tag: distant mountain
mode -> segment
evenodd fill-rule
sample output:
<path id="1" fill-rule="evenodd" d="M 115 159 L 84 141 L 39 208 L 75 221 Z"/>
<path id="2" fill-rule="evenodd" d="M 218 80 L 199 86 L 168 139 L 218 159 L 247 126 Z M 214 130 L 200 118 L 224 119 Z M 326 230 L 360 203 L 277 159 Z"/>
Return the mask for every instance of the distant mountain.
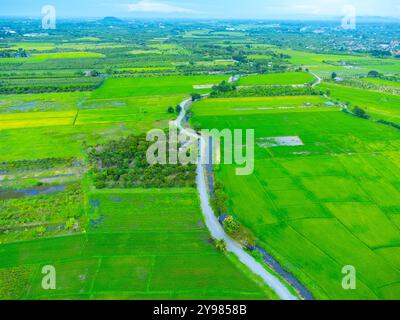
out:
<path id="1" fill-rule="evenodd" d="M 400 18 L 390 17 L 372 16 L 361 16 L 356 18 L 359 23 L 400 23 Z"/>
<path id="2" fill-rule="evenodd" d="M 108 17 L 104 17 L 100 22 L 104 24 L 111 25 L 119 25 L 124 24 L 126 23 L 122 20 L 118 18 L 114 17 L 110 17 L 112 16 Z"/>

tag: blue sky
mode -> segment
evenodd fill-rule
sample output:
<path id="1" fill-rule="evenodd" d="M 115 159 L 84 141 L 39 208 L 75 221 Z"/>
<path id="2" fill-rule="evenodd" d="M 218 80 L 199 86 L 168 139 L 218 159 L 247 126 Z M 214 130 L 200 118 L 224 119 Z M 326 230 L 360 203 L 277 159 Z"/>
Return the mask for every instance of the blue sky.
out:
<path id="1" fill-rule="evenodd" d="M 202 18 L 230 18 L 279 19 L 311 18 L 341 16 L 344 5 L 354 5 L 357 11 L 357 15 L 364 16 L 385 16 L 400 17 L 400 0 L 394 0 L 266 0 L 147 0 L 0 0 L 0 16 L 39 16 L 42 6 L 49 4 L 55 6 L 59 17 L 99 17 L 106 16 L 129 17 L 179 17 Z"/>

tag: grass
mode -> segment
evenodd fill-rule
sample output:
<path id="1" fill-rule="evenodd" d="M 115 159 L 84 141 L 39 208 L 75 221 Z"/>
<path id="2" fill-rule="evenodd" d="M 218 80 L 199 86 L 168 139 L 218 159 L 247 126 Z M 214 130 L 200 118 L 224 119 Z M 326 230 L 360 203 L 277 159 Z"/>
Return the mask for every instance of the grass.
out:
<path id="1" fill-rule="evenodd" d="M 18 50 L 20 48 L 30 51 L 31 50 L 43 51 L 47 51 L 55 49 L 55 45 L 54 43 L 42 42 L 18 42 L 14 43 L 10 43 L 10 48 L 14 50 Z"/>
<path id="2" fill-rule="evenodd" d="M 287 73 L 278 73 L 259 75 L 251 75 L 240 79 L 239 84 L 241 86 L 246 86 L 267 85 L 300 85 L 312 82 L 316 79 L 311 74 L 303 72 L 289 72 Z"/>
<path id="3" fill-rule="evenodd" d="M 0 148 L 2 161 L 11 161 L 23 159 L 38 159 L 56 156 L 58 157 L 83 156 L 83 143 L 92 144 L 99 143 L 131 133 L 142 133 L 154 128 L 166 128 L 169 120 L 177 115 L 166 113 L 169 106 L 174 107 L 193 91 L 192 84 L 216 82 L 226 77 L 213 77 L 202 76 L 198 77 L 170 77 L 158 78 L 154 82 L 154 78 L 130 79 L 109 79 L 115 87 L 101 88 L 100 92 L 88 93 L 59 93 L 0 96 L 0 110 L 4 112 L 0 117 L 0 134 L 2 141 Z M 177 91 L 182 93 L 175 94 L 168 85 L 172 83 L 176 85 Z M 127 85 L 126 91 L 118 89 L 122 83 Z M 147 92 L 155 92 L 159 95 L 142 95 Z M 134 92 L 130 93 L 132 83 Z M 113 98 L 115 94 L 123 97 Z"/>
<path id="4" fill-rule="evenodd" d="M 229 197 L 229 212 L 235 216 L 258 237 L 262 245 L 278 259 L 284 267 L 293 273 L 320 299 L 389 299 L 399 295 L 400 269 L 399 259 L 390 259 L 400 245 L 399 213 L 400 183 L 400 154 L 397 147 L 400 143 L 398 131 L 375 123 L 350 116 L 334 109 L 330 112 L 311 112 L 307 109 L 297 112 L 279 111 L 272 113 L 235 115 L 229 112 L 221 115 L 216 107 L 213 114 L 210 107 L 205 115 L 195 113 L 193 121 L 205 128 L 255 129 L 256 140 L 261 137 L 300 136 L 305 146 L 264 148 L 255 146 L 255 172 L 249 176 L 235 176 L 235 166 L 223 165 L 216 167 L 216 175 L 224 184 Z M 341 289 L 342 268 L 349 264 L 355 266 L 357 271 L 357 290 L 349 291 Z M 204 100 L 194 107 L 199 109 Z M 384 252 L 384 248 L 394 248 Z"/>
<path id="5" fill-rule="evenodd" d="M 167 121 L 157 121 L 153 118 L 143 116 L 124 123 L 109 121 L 102 123 L 98 120 L 92 121 L 86 120 L 87 123 L 80 125 L 63 125 L 49 126 L 48 121 L 37 126 L 23 127 L 16 129 L 5 129 L 0 131 L 0 135 L 2 142 L 0 145 L 1 161 L 12 161 L 25 159 L 29 160 L 56 157 L 74 157 L 83 158 L 85 149 L 84 144 L 91 145 L 101 143 L 130 134 L 139 134 L 155 128 L 165 128 L 169 125 Z M 61 120 L 70 123 L 72 118 L 66 118 Z M 16 123 L 11 124 L 21 126 L 22 122 Z M 56 118 L 51 120 L 54 122 L 60 121 Z M 26 120 L 26 124 L 30 124 L 30 120 Z"/>
<path id="6" fill-rule="evenodd" d="M 58 112 L 30 112 L 11 114 L 3 114 L 0 119 L 0 126 L 1 130 L 8 129 L 35 127 L 67 125 L 72 125 L 76 115 L 76 111 L 60 111 Z"/>
<path id="7" fill-rule="evenodd" d="M 85 102 L 81 104 L 80 108 L 83 109 L 96 109 L 96 110 L 104 108 L 118 108 L 127 107 L 132 111 L 136 111 L 139 113 L 150 113 L 148 114 L 166 113 L 168 107 L 170 106 L 174 107 L 183 101 L 186 95 L 184 94 L 178 94 L 174 95 L 160 95 L 144 96 L 128 97 L 120 98 L 100 99 L 96 99 L 88 98 Z M 96 111 L 94 110 L 91 112 L 96 113 Z"/>
<path id="8" fill-rule="evenodd" d="M 157 298 L 178 299 L 188 298 L 193 299 L 254 299 L 277 298 L 271 291 L 256 282 L 209 243 L 208 234 L 202 222 L 199 206 L 194 189 L 146 190 L 128 190 L 113 190 L 93 191 L 90 196 L 89 218 L 96 222 L 102 216 L 102 222 L 88 230 L 87 234 L 3 245 L 0 249 L 3 258 L 0 262 L 0 279 L 14 275 L 18 275 L 12 294 L 13 298 L 32 299 L 68 299 L 72 298 L 85 299 L 115 299 L 123 297 L 131 299 Z M 55 265 L 57 272 L 57 289 L 53 291 L 46 291 L 41 288 L 41 267 L 48 264 Z M 22 270 L 14 270 L 17 263 Z"/>
<path id="9" fill-rule="evenodd" d="M 293 112 L 293 108 L 298 108 L 298 110 L 302 110 L 307 105 L 309 109 L 314 108 L 321 105 L 327 100 L 320 96 L 289 96 L 287 97 L 264 97 L 228 98 L 206 99 L 199 102 L 194 105 L 192 110 L 196 116 L 214 115 L 231 115 L 263 113 L 279 112 L 283 112 L 284 108 L 289 108 L 288 111 Z M 332 108 L 324 108 L 326 110 L 332 110 Z M 318 108 L 319 111 L 323 108 Z"/>
<path id="10" fill-rule="evenodd" d="M 92 42 L 78 43 L 64 43 L 57 46 L 57 48 L 63 50 L 68 49 L 80 51 L 89 51 L 105 49 L 110 49 L 125 48 L 125 46 L 121 44 L 109 43 L 103 42 L 97 43 L 93 41 Z"/>
<path id="11" fill-rule="evenodd" d="M 133 51 L 129 51 L 129 53 L 134 55 L 149 54 L 161 54 L 161 51 L 155 50 L 131 50 Z"/>
<path id="12" fill-rule="evenodd" d="M 99 53 L 93 52 L 57 52 L 55 53 L 50 53 L 36 54 L 32 55 L 33 59 L 38 60 L 61 59 L 70 59 L 91 58 L 100 58 L 104 57 L 104 55 Z"/>
<path id="13" fill-rule="evenodd" d="M 45 111 L 58 111 L 77 110 L 79 103 L 88 97 L 88 93 L 84 92 L 70 92 L 66 93 L 49 93 L 35 94 L 13 95 L 0 95 L 0 113 L 11 113 Z"/>
<path id="14" fill-rule="evenodd" d="M 256 55 L 249 55 L 248 58 L 252 60 L 272 60 L 273 57 L 270 55 L 254 54 Z"/>
<path id="15" fill-rule="evenodd" d="M 94 58 L 102 58 L 106 57 L 102 54 L 94 52 L 56 52 L 54 53 L 44 53 L 34 54 L 27 58 L 4 58 L 0 59 L 0 63 L 18 63 L 22 62 L 36 63 L 40 63 L 47 60 L 67 59 L 71 59 Z"/>
<path id="16" fill-rule="evenodd" d="M 117 69 L 120 71 L 124 71 L 139 72 L 137 73 L 143 72 L 162 71 L 166 72 L 171 71 L 171 72 L 175 70 L 175 67 L 171 66 L 172 67 L 144 67 L 126 68 L 121 68 Z"/>
<path id="17" fill-rule="evenodd" d="M 95 92 L 92 97 L 93 99 L 116 98 L 120 98 L 136 96 L 162 95 L 189 94 L 194 91 L 199 92 L 204 92 L 204 90 L 197 90 L 193 89 L 193 85 L 217 84 L 223 80 L 227 80 L 227 76 L 172 76 L 168 77 L 131 78 L 108 79 L 100 89 Z"/>
<path id="18" fill-rule="evenodd" d="M 383 119 L 395 122 L 400 122 L 400 96 L 390 94 L 349 87 L 332 84 L 323 83 L 317 87 L 323 90 L 328 90 L 331 92 L 331 96 L 345 103 L 350 102 L 353 107 L 358 106 L 366 110 L 370 114 L 378 119 Z"/>
<path id="19" fill-rule="evenodd" d="M 309 52 L 303 52 L 290 49 L 278 49 L 276 48 L 272 50 L 278 53 L 290 55 L 289 61 L 295 65 L 304 66 L 324 77 L 330 77 L 331 73 L 335 72 L 340 75 L 367 75 L 369 71 L 374 70 L 385 74 L 400 73 L 400 64 L 399 60 L 393 59 L 380 59 L 366 56 L 356 55 L 344 55 L 320 54 Z M 340 65 L 340 61 L 345 61 L 347 65 Z"/>
<path id="20" fill-rule="evenodd" d="M 229 197 L 228 210 L 259 238 L 259 242 L 304 283 L 319 299 L 384 299 L 398 298 L 400 291 L 400 170 L 400 136 L 395 129 L 350 116 L 323 105 L 326 99 L 320 96 L 293 96 L 226 99 L 206 99 L 193 105 L 194 122 L 202 127 L 255 129 L 256 138 L 299 135 L 305 146 L 265 148 L 256 146 L 255 173 L 249 176 L 237 177 L 232 166 L 216 166 L 216 174 L 223 181 Z M 191 189 L 152 189 L 96 190 L 85 188 L 86 215 L 79 218 L 81 234 L 66 236 L 49 232 L 42 239 L 21 241 L 32 237 L 24 230 L 7 239 L 16 242 L 0 245 L 0 299 L 248 299 L 269 299 L 278 297 L 231 255 L 218 252 L 211 243 L 201 215 L 196 191 Z M 0 96 L 0 161 L 30 160 L 56 157 L 71 157 L 84 160 L 86 146 L 101 143 L 133 133 L 142 133 L 154 128 L 166 128 L 169 119 L 177 116 L 166 112 L 169 106 L 174 107 L 192 92 L 204 93 L 210 90 L 195 90 L 194 85 L 217 84 L 229 76 L 167 76 L 140 78 L 108 78 L 100 88 L 92 92 L 7 95 Z M 13 49 L 25 48 L 32 57 L 2 59 L 2 78 L 14 85 L 21 78 L 39 83 L 45 78 L 53 83 L 69 82 L 85 69 L 108 73 L 107 68 L 132 72 L 167 73 L 189 62 L 186 49 L 176 44 L 155 44 L 167 39 L 147 40 L 148 47 L 100 41 L 96 38 L 82 38 L 61 44 L 24 42 L 11 44 Z M 326 77 L 335 71 L 340 75 L 366 75 L 371 69 L 386 73 L 400 72 L 398 60 L 345 55 L 323 55 L 254 45 L 259 51 L 249 58 L 264 60 L 272 57 L 260 54 L 264 49 L 289 54 L 291 63 L 305 66 Z M 331 90 L 332 97 L 364 108 L 374 117 L 397 121 L 399 100 L 393 95 L 323 83 L 319 88 Z M 64 218 L 76 212 L 73 206 L 63 205 L 63 193 L 14 201 L 25 209 L 8 210 L 7 218 L 16 225 L 28 216 L 42 223 L 66 224 Z M 300 85 L 314 80 L 308 72 L 247 76 L 240 80 L 240 85 Z M 0 180 L 1 188 L 33 187 L 45 176 L 72 172 L 69 167 L 53 170 L 17 172 L 13 176 L 16 181 Z M 240 50 L 247 41 L 234 40 L 244 33 L 197 30 L 185 34 L 200 41 L 215 41 L 215 35 L 221 38 L 213 45 L 232 46 Z M 53 264 L 57 271 L 57 291 L 48 292 L 41 289 L 41 266 Z M 342 266 L 353 264 L 357 270 L 357 291 L 345 291 L 341 288 Z M 204 57 L 192 55 L 195 65 L 204 69 L 233 64 L 217 53 L 210 61 L 201 61 Z M 83 168 L 74 168 L 75 177 L 60 178 L 60 184 L 80 181 Z M 378 81 L 382 86 L 397 86 L 396 82 Z M 58 49 L 74 52 L 39 53 Z M 222 43 L 227 34 L 231 37 L 231 43 Z M 0 214 L 1 221 L 5 221 L 3 210 Z"/>
<path id="21" fill-rule="evenodd" d="M 235 61 L 234 60 L 230 60 L 226 59 L 228 60 L 220 60 L 204 61 L 200 61 L 196 62 L 197 65 L 213 67 L 211 66 L 228 66 L 235 65 Z"/>
<path id="22" fill-rule="evenodd" d="M 400 83 L 399 82 L 384 80 L 385 79 L 367 78 L 362 78 L 361 81 L 370 82 L 375 84 L 379 84 L 385 86 L 387 86 L 400 87 Z"/>
<path id="23" fill-rule="evenodd" d="M 50 236 L 68 235 L 84 230 L 86 221 L 83 217 L 83 195 L 81 191 L 79 182 L 74 184 L 61 185 L 62 191 L 50 193 L 44 195 L 28 196 L 17 198 L 11 198 L 4 197 L 4 191 L 0 198 L 0 203 L 2 207 L 2 212 L 0 216 L 0 243 L 14 242 L 29 239 L 41 238 L 45 235 Z M 34 186 L 30 189 L 36 190 L 39 188 Z M 67 224 L 69 220 L 73 224 Z"/>
<path id="24" fill-rule="evenodd" d="M 145 109 L 137 108 L 121 107 L 123 108 L 106 108 L 94 111 L 93 109 L 81 110 L 78 114 L 75 123 L 77 125 L 81 125 L 91 123 L 121 123 L 134 121 L 139 123 L 146 120 L 155 122 L 160 121 L 166 121 L 171 119 L 171 114 L 166 113 L 166 108 L 158 112 L 159 113 L 149 111 Z"/>

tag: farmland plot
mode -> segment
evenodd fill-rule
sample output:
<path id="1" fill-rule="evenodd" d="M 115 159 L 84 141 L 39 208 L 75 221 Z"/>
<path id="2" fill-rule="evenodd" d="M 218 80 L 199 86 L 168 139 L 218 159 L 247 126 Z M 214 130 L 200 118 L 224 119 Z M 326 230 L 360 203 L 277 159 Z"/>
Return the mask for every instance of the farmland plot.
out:
<path id="1" fill-rule="evenodd" d="M 158 298 L 169 299 L 256 299 L 275 298 L 274 294 L 246 272 L 242 271 L 232 257 L 222 255 L 211 244 L 199 211 L 199 204 L 194 189 L 143 190 L 139 189 L 91 191 L 88 202 L 89 228 L 86 235 L 81 235 L 16 243 L 1 246 L 0 277 L 0 293 L 2 298 L 45 299 L 76 299 L 154 299 Z M 57 290 L 46 291 L 41 288 L 42 275 L 40 271 L 44 264 L 51 264 L 56 267 L 58 278 Z M 6 286 L 8 277 L 12 277 L 17 284 L 12 291 Z M 17 263 L 20 267 L 14 268 Z"/>
<path id="2" fill-rule="evenodd" d="M 224 184 L 229 197 L 229 211 L 257 236 L 264 247 L 276 257 L 287 269 L 295 274 L 319 299 L 393 299 L 399 294 L 397 284 L 400 280 L 400 267 L 398 259 L 391 259 L 400 245 L 399 213 L 400 185 L 399 147 L 400 137 L 398 130 L 347 115 L 333 108 L 330 112 L 311 112 L 305 109 L 300 112 L 277 111 L 273 113 L 243 114 L 235 116 L 229 108 L 221 107 L 207 108 L 214 103 L 211 99 L 194 105 L 195 115 L 193 121 L 204 128 L 255 129 L 256 141 L 274 137 L 298 137 L 304 144 L 273 146 L 258 144 L 255 150 L 255 172 L 249 176 L 236 176 L 233 165 L 222 165 L 217 167 L 216 175 Z M 349 264 L 355 266 L 358 275 L 357 290 L 342 290 L 342 267 Z"/>

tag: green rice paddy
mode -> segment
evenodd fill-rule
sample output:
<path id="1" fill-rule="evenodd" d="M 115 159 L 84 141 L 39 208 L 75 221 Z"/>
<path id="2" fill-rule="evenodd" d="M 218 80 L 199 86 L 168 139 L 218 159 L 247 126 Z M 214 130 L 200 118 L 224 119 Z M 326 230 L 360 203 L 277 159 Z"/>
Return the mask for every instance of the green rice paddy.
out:
<path id="1" fill-rule="evenodd" d="M 238 85 L 245 86 L 268 85 L 301 85 L 312 82 L 316 79 L 311 74 L 302 72 L 289 72 L 287 73 L 266 74 L 262 75 L 252 75 L 241 78 Z"/>
<path id="2" fill-rule="evenodd" d="M 193 121 L 207 128 L 255 129 L 256 140 L 266 137 L 298 136 L 305 145 L 299 146 L 264 147 L 256 145 L 255 172 L 248 176 L 236 176 L 234 165 L 221 165 L 217 167 L 217 176 L 224 184 L 229 197 L 229 211 L 256 235 L 264 247 L 276 257 L 286 269 L 294 274 L 320 299 L 393 299 L 399 296 L 400 261 L 394 258 L 400 243 L 399 207 L 400 191 L 400 155 L 398 151 L 400 136 L 397 130 L 365 120 L 359 119 L 334 109 L 329 112 L 310 111 L 304 108 L 301 112 L 276 111 L 272 113 L 242 114 L 236 115 L 229 109 L 210 99 L 194 107 L 196 116 Z M 345 291 L 341 286 L 342 276 L 341 270 L 346 265 L 356 266 L 358 279 L 356 290 Z M 213 113 L 207 104 L 216 106 Z M 199 110 L 203 107 L 207 109 L 204 113 Z"/>
<path id="3" fill-rule="evenodd" d="M 262 299 L 276 297 L 273 293 L 247 272 L 242 270 L 233 257 L 225 256 L 218 252 L 209 241 L 209 237 L 202 220 L 195 189 L 148 190 L 108 190 L 91 192 L 88 199 L 88 216 L 91 226 L 86 234 L 2 245 L 0 249 L 2 257 L 0 264 L 0 293 L 2 298 L 25 299 L 213 299 Z M 42 289 L 42 267 L 49 264 L 54 265 L 57 271 L 57 290 L 47 291 Z M 16 279 L 18 287 L 9 288 L 9 279 Z"/>

